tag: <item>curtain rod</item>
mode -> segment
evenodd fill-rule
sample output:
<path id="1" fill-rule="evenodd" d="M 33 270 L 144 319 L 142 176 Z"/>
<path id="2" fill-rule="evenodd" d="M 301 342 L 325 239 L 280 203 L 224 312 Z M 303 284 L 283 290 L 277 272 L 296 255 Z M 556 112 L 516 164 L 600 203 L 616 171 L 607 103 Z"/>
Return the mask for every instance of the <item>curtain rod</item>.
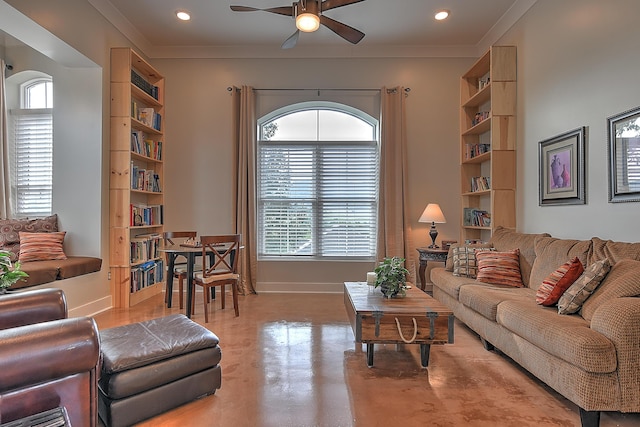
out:
<path id="1" fill-rule="evenodd" d="M 298 89 L 292 88 L 254 88 L 253 91 L 318 91 L 316 92 L 325 91 L 373 91 L 380 92 L 382 89 L 376 89 L 358 88 L 352 89 L 324 88 L 315 88 L 317 89 L 305 88 Z M 405 93 L 409 93 L 412 89 L 408 87 L 404 89 Z M 396 89 L 387 89 L 387 93 L 392 93 L 396 91 Z M 227 87 L 227 91 L 232 92 L 234 87 Z M 239 92 L 242 89 L 238 88 Z"/>

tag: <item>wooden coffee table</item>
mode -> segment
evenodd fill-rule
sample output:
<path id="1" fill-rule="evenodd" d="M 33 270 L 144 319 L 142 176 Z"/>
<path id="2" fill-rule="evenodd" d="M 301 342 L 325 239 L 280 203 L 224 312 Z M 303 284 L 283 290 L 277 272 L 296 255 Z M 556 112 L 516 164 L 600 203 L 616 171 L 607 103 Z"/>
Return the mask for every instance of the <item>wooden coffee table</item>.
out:
<path id="1" fill-rule="evenodd" d="M 375 343 L 408 344 L 420 344 L 421 364 L 425 369 L 429 362 L 430 348 L 432 344 L 449 344 L 454 342 L 454 315 L 450 309 L 427 294 L 413 286 L 407 290 L 405 297 L 388 299 L 384 297 L 378 288 L 374 288 L 363 282 L 344 282 L 344 300 L 346 309 L 357 343 L 367 343 L 367 363 L 369 367 L 373 366 L 374 347 Z"/>

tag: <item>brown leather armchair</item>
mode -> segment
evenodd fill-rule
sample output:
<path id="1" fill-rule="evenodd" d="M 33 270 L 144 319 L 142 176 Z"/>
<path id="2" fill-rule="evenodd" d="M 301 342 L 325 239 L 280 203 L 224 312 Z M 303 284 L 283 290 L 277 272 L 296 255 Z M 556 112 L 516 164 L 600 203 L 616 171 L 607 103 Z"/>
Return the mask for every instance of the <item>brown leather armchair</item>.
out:
<path id="1" fill-rule="evenodd" d="M 98 329 L 94 320 L 88 317 L 68 319 L 66 300 L 63 292 L 55 288 L 0 295 L 0 423 L 9 422 L 58 407 L 65 407 L 72 426 L 97 426 L 97 388 L 100 354 Z"/>

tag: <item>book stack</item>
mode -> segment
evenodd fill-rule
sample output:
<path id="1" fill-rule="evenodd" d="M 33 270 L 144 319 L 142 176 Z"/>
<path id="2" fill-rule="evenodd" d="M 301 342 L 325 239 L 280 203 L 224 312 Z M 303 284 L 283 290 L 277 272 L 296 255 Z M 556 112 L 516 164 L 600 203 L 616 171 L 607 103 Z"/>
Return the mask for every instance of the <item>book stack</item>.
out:
<path id="1" fill-rule="evenodd" d="M 464 208 L 463 213 L 463 226 L 485 227 L 489 227 L 491 224 L 491 215 L 487 211 L 479 209 L 473 208 Z"/>
<path id="2" fill-rule="evenodd" d="M 471 180 L 471 192 L 483 191 L 490 190 L 490 177 L 484 176 L 480 176 L 476 177 L 472 177 Z"/>
<path id="3" fill-rule="evenodd" d="M 146 262 L 138 266 L 132 268 L 131 271 L 130 292 L 133 293 L 140 290 L 157 283 L 164 281 L 164 261 L 161 259 Z"/>
<path id="4" fill-rule="evenodd" d="M 150 83 L 135 71 L 132 68 L 131 73 L 131 81 L 133 84 L 144 92 L 151 96 L 158 101 L 159 92 L 158 91 L 158 87 Z"/>
<path id="5" fill-rule="evenodd" d="M 491 144 L 465 144 L 465 159 L 471 159 L 487 152 L 491 150 Z"/>
<path id="6" fill-rule="evenodd" d="M 148 226 L 163 225 L 163 205 L 154 205 L 150 206 L 142 205 L 130 204 L 130 226 Z"/>
<path id="7" fill-rule="evenodd" d="M 159 131 L 161 130 L 162 122 L 162 118 L 160 114 L 156 112 L 153 108 L 146 107 L 144 108 L 137 108 L 138 114 L 137 118 L 140 122 L 149 127 Z"/>
<path id="8" fill-rule="evenodd" d="M 133 131 L 131 137 L 131 151 L 144 156 L 157 160 L 162 160 L 162 141 L 155 141 L 151 139 L 146 137 L 145 133 L 141 131 Z"/>
<path id="9" fill-rule="evenodd" d="M 162 237 L 159 233 L 150 233 L 148 234 L 141 234 L 132 238 L 130 243 L 131 249 L 130 258 L 132 263 L 139 263 L 157 259 L 160 254 L 159 250 Z"/>
<path id="10" fill-rule="evenodd" d="M 490 117 L 490 113 L 487 111 L 482 111 L 476 113 L 473 120 L 472 121 L 472 126 L 474 126 L 485 120 Z"/>
<path id="11" fill-rule="evenodd" d="M 152 192 L 161 192 L 160 178 L 158 174 L 153 170 L 139 168 L 132 160 L 131 165 L 131 189 Z"/>

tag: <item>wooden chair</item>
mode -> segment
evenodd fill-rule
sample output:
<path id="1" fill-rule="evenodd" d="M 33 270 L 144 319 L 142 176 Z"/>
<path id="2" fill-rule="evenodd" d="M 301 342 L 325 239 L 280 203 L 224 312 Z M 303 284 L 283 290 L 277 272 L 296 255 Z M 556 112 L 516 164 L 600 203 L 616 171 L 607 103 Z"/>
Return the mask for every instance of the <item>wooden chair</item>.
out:
<path id="1" fill-rule="evenodd" d="M 187 276 L 187 270 L 186 259 L 185 262 L 175 263 L 174 264 L 173 278 L 177 278 L 179 286 L 179 308 L 183 310 L 184 281 Z M 180 239 L 180 241 L 188 239 L 195 239 L 198 233 L 194 231 L 180 231 L 176 232 L 163 232 L 163 240 L 165 245 L 169 244 L 173 245 L 178 244 L 171 239 Z M 168 303 L 168 294 L 169 290 L 167 289 L 165 293 L 165 303 Z"/>
<path id="2" fill-rule="evenodd" d="M 238 283 L 240 277 L 237 270 L 241 239 L 241 235 L 237 234 L 231 235 L 201 236 L 202 252 L 202 271 L 195 273 L 193 284 L 203 286 L 203 294 L 205 318 L 205 323 L 208 323 L 208 305 L 211 300 L 211 288 L 215 291 L 215 287 L 221 286 L 221 308 L 225 309 L 225 295 L 226 285 L 231 285 L 232 291 L 235 316 L 239 316 L 238 299 Z M 207 264 L 207 257 L 212 258 L 209 264 Z M 196 300 L 193 297 L 192 303 Z M 194 306 L 191 311 L 194 312 Z"/>

